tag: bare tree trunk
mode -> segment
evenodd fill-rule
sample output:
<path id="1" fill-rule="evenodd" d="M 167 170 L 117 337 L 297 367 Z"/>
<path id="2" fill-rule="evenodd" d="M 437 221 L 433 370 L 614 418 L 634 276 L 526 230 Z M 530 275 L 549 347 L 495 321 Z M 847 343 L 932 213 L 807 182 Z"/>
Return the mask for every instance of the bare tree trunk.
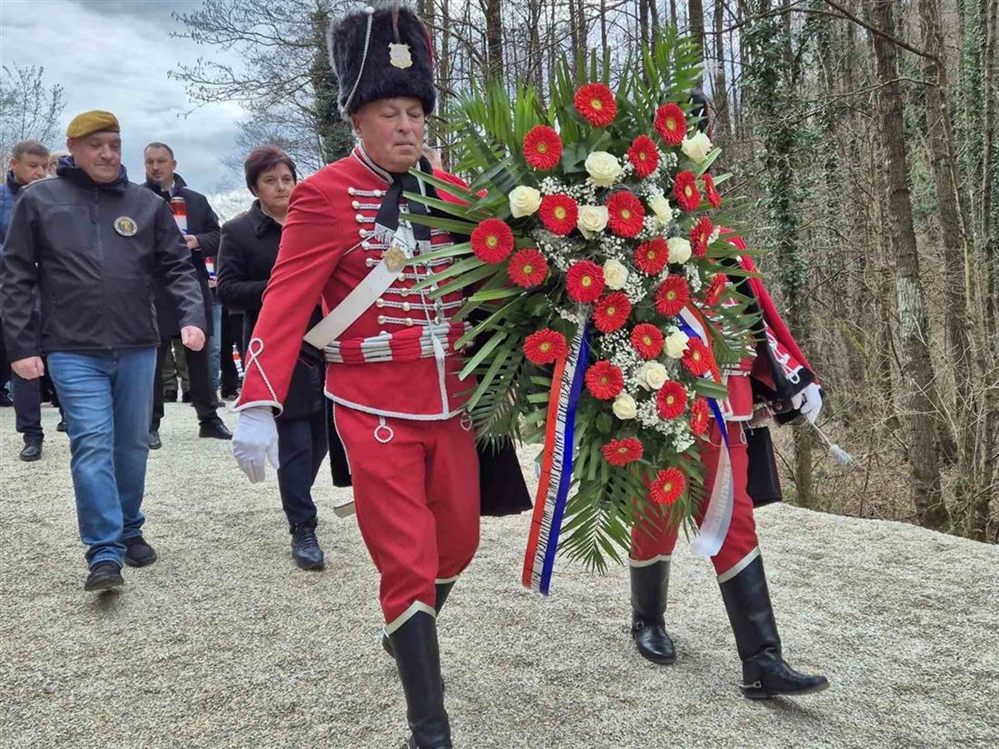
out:
<path id="1" fill-rule="evenodd" d="M 725 59 L 725 48 L 723 30 L 725 5 L 723 0 L 715 0 L 713 25 L 714 37 L 714 84 L 713 89 L 715 110 L 714 139 L 725 147 L 729 146 L 731 142 L 730 112 L 728 104 Z"/>
<path id="2" fill-rule="evenodd" d="M 704 38 L 705 36 L 703 0 L 688 0 L 688 21 L 691 33 L 695 38 L 703 53 L 705 49 Z"/>
<path id="3" fill-rule="evenodd" d="M 925 58 L 924 67 L 929 85 L 926 92 L 927 122 L 942 241 L 944 245 L 944 268 L 946 288 L 946 323 L 948 351 L 953 364 L 956 389 L 953 420 L 957 444 L 958 479 L 956 489 L 956 506 L 971 512 L 972 499 L 980 489 L 977 472 L 976 447 L 979 443 L 977 430 L 980 425 L 976 415 L 976 402 L 972 389 L 975 365 L 972 346 L 966 287 L 966 272 L 972 256 L 969 238 L 961 218 L 958 195 L 959 187 L 956 171 L 957 155 L 950 123 L 947 74 L 940 57 L 943 53 L 943 41 L 940 20 L 939 0 L 918 0 L 924 50 L 933 57 Z"/>
<path id="4" fill-rule="evenodd" d="M 492 79 L 502 79 L 504 75 L 503 40 L 502 0 L 482 0 L 485 19 L 485 31 L 488 66 L 487 76 Z"/>
<path id="5" fill-rule="evenodd" d="M 899 335 L 901 343 L 904 419 L 907 435 L 912 493 L 920 524 L 926 527 L 943 530 L 948 527 L 947 512 L 943 502 L 936 444 L 933 405 L 934 372 L 928 345 L 929 334 L 924 292 L 922 287 L 908 182 L 907 150 L 903 126 L 904 116 L 897 61 L 897 52 L 893 42 L 880 35 L 872 34 L 878 79 L 882 86 L 877 105 L 886 157 L 890 217 L 895 239 L 897 271 L 896 288 L 898 303 Z M 890 37 L 896 34 L 891 0 L 873 0 L 867 9 L 870 24 Z"/>

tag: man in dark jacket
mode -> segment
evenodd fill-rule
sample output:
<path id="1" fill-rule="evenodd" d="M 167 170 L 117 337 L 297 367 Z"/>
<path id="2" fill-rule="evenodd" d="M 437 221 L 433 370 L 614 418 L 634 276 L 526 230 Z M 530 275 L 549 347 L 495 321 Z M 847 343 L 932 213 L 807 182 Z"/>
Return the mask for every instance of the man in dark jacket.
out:
<path id="1" fill-rule="evenodd" d="M 220 241 L 220 225 L 205 196 L 189 188 L 181 177 L 175 173 L 176 163 L 172 149 L 164 143 L 154 142 L 147 145 L 144 152 L 146 175 L 145 186 L 169 204 L 172 199 L 183 198 L 183 215 L 174 215 L 189 250 L 201 289 L 208 336 L 215 335 L 213 323 L 214 278 L 210 280 L 205 258 L 215 261 Z M 208 343 L 203 351 L 186 352 L 191 389 L 191 399 L 200 424 L 199 436 L 205 438 L 231 439 L 231 434 L 217 413 L 218 401 L 212 382 Z M 160 375 L 164 360 L 170 353 L 171 339 L 179 335 L 180 327 L 166 290 L 160 286 L 155 294 L 161 341 L 158 357 L 153 409 L 149 438 L 151 449 L 160 448 L 159 426 L 164 413 L 164 391 Z"/>
<path id="2" fill-rule="evenodd" d="M 202 300 L 189 252 L 166 203 L 128 181 L 122 162 L 118 120 L 110 112 L 92 111 L 74 117 L 67 130 L 67 146 L 72 156 L 61 159 L 56 178 L 41 180 L 23 189 L 8 230 L 0 273 L 3 327 L 13 370 L 27 380 L 43 375 L 43 353 L 65 411 L 71 445 L 71 463 L 80 532 L 90 570 L 84 589 L 101 590 L 122 586 L 121 562 L 137 567 L 154 562 L 157 554 L 143 539 L 141 503 L 144 491 L 156 350 L 160 340 L 153 296 L 157 283 L 168 290 L 179 317 L 183 342 L 192 351 L 204 348 L 206 323 Z M 35 294 L 41 297 L 41 315 L 35 315 Z"/>
<path id="3" fill-rule="evenodd" d="M 0 257 L 2 252 L 8 226 L 13 213 L 13 209 L 22 188 L 46 176 L 49 151 L 40 141 L 26 140 L 15 144 L 5 182 L 0 185 Z M 17 432 L 23 435 L 24 445 L 18 457 L 23 461 L 35 461 L 41 459 L 44 434 L 41 422 L 41 389 L 39 380 L 25 380 L 10 372 L 10 385 L 15 414 L 15 425 Z M 0 391 L 9 372 L 9 364 L 0 334 Z"/>

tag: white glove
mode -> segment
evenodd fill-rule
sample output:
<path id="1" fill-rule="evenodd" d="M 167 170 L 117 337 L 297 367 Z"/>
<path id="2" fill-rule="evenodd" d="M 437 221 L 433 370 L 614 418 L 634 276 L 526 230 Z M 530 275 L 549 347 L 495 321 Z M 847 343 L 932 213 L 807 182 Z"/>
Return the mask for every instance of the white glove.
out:
<path id="1" fill-rule="evenodd" d="M 813 424 L 816 422 L 822 407 L 822 400 L 821 391 L 818 385 L 811 383 L 804 389 L 792 397 L 791 403 L 792 407 L 797 410 Z"/>
<path id="2" fill-rule="evenodd" d="M 240 467 L 253 484 L 264 480 L 266 462 L 270 463 L 276 471 L 279 467 L 279 459 L 278 436 L 274 416 L 270 407 L 257 406 L 248 408 L 240 412 L 232 440 L 232 451 Z"/>

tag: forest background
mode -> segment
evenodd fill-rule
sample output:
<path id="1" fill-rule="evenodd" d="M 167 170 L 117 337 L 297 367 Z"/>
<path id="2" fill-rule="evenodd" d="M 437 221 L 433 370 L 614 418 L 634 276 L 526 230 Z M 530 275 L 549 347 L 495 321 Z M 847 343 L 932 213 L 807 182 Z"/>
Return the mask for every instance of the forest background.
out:
<path id="1" fill-rule="evenodd" d="M 722 195 L 739 209 L 738 231 L 763 255 L 758 262 L 781 311 L 822 381 L 826 402 L 820 420 L 823 432 L 854 456 L 849 465 L 837 465 L 812 428 L 801 424 L 774 431 L 786 501 L 845 515 L 901 520 L 991 543 L 999 541 L 999 174 L 996 168 L 997 103 L 996 60 L 999 0 L 420 0 L 414 4 L 434 35 L 440 103 L 429 137 L 449 163 L 448 113 L 473 84 L 499 77 L 512 90 L 527 81 L 547 95 L 552 70 L 563 58 L 577 65 L 594 52 L 621 68 L 629 52 L 653 44 L 660 26 L 675 25 L 699 39 L 704 57 L 704 88 L 714 102 L 713 140 L 725 151 L 715 170 L 733 173 Z M 324 35 L 332 18 L 358 3 L 335 0 L 205 0 L 198 9 L 177 14 L 184 36 L 206 48 L 198 63 L 177 66 L 170 75 L 183 83 L 193 106 L 234 101 L 253 114 L 242 125 L 230 159 L 235 169 L 251 146 L 274 141 L 289 150 L 306 174 L 344 154 L 354 141 L 336 111 L 337 84 L 328 64 Z M 0 145 L 53 128 L 62 109 L 59 85 L 46 86 L 41 69 L 7 65 L 0 83 Z"/>

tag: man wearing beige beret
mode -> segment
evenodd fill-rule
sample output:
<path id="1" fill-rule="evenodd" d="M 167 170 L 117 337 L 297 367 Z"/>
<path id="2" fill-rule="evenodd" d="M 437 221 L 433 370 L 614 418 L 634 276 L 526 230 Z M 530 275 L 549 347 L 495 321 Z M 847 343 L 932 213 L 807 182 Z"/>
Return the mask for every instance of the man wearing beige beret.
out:
<path id="1" fill-rule="evenodd" d="M 79 529 L 89 567 L 85 590 L 106 590 L 122 586 L 121 565 L 142 566 L 154 562 L 157 554 L 143 538 L 141 505 L 144 492 L 153 381 L 159 338 L 153 292 L 158 283 L 168 290 L 179 315 L 183 344 L 195 351 L 204 347 L 206 322 L 200 289 L 187 247 L 166 203 L 147 190 L 129 182 L 122 162 L 119 120 L 110 112 L 96 110 L 77 115 L 67 128 L 68 157 L 60 158 L 55 179 L 41 180 L 24 188 L 10 223 L 0 270 L 3 330 L 13 370 L 25 380 L 42 376 L 46 362 L 63 406 L 71 444 L 71 465 Z M 32 313 L 36 294 L 41 298 L 41 316 Z"/>

